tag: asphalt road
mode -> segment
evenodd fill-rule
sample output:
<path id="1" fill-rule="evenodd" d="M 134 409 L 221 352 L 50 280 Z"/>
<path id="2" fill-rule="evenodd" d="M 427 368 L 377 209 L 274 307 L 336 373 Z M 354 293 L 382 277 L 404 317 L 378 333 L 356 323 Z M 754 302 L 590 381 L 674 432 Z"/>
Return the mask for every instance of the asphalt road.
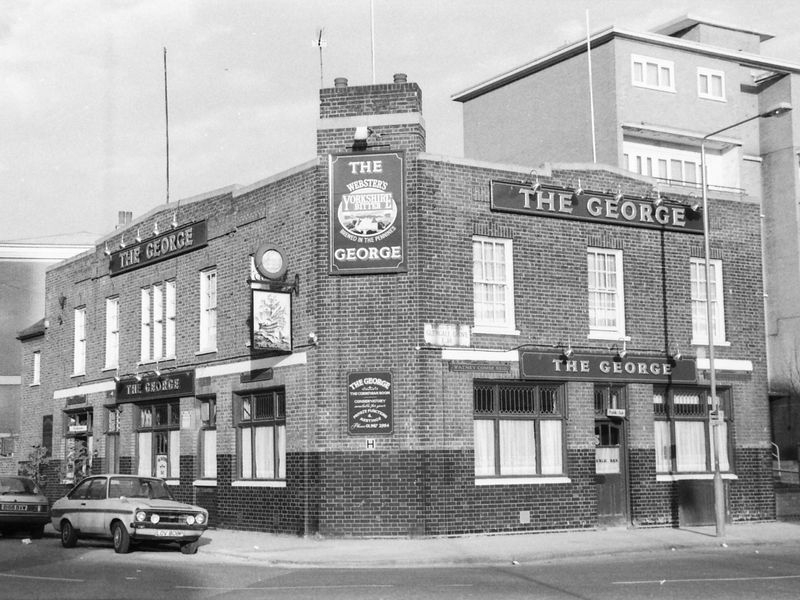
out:
<path id="1" fill-rule="evenodd" d="M 427 598 L 620 600 L 625 599 L 798 599 L 800 595 L 800 544 L 767 547 L 718 548 L 651 552 L 621 557 L 609 556 L 484 567 L 331 569 L 270 567 L 258 562 L 224 557 L 200 550 L 195 556 L 182 555 L 177 549 L 139 549 L 127 555 L 115 555 L 109 542 L 80 542 L 77 548 L 63 549 L 57 539 L 49 538 L 23 543 L 23 535 L 12 538 L 0 538 L 0 600 L 59 599 L 99 600 L 108 598 L 231 599 L 396 599 Z"/>

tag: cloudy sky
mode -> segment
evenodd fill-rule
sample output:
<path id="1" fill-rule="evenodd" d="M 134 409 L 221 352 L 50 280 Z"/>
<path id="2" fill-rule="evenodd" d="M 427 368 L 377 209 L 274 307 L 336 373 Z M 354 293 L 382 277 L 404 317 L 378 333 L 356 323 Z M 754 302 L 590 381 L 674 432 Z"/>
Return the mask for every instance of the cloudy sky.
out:
<path id="1" fill-rule="evenodd" d="M 321 69 L 315 34 L 323 27 L 322 79 L 327 88 L 337 76 L 347 77 L 352 86 L 372 83 L 370 0 L 3 0 L 0 26 L 0 241 L 22 241 L 89 232 L 97 237 L 112 230 L 120 210 L 132 210 L 135 218 L 166 201 L 163 47 L 167 48 L 169 95 L 170 196 L 172 202 L 233 184 L 249 184 L 314 158 Z M 585 36 L 587 8 L 592 32 L 612 25 L 643 32 L 687 13 L 776 35 L 762 46 L 763 55 L 800 63 L 800 1 L 705 0 L 662 2 L 629 0 L 374 0 L 375 81 L 390 82 L 393 73 L 402 72 L 422 87 L 428 152 L 462 157 L 461 106 L 450 99 L 454 93 Z"/>

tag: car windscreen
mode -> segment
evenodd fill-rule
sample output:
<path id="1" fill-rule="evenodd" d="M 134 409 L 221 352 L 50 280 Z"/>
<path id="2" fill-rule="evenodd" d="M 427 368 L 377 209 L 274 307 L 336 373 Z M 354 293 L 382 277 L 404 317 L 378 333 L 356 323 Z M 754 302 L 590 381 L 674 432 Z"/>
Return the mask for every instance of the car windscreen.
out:
<path id="1" fill-rule="evenodd" d="M 27 479 L 14 477 L 0 477 L 0 494 L 35 494 L 35 486 L 33 482 Z"/>
<path id="2" fill-rule="evenodd" d="M 156 479 L 129 477 L 115 477 L 110 479 L 109 488 L 109 498 L 116 498 L 125 497 L 136 498 L 167 499 L 171 500 L 172 497 L 167 487 L 163 481 Z"/>

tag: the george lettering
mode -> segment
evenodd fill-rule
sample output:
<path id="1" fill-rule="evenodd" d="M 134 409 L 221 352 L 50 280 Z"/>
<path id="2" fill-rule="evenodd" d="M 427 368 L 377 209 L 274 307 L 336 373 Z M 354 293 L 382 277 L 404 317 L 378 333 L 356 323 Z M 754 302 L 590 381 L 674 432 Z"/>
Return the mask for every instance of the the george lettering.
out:
<path id="1" fill-rule="evenodd" d="M 382 247 L 340 248 L 335 250 L 334 257 L 337 261 L 345 262 L 388 260 L 402 259 L 401 246 L 384 246 Z"/>

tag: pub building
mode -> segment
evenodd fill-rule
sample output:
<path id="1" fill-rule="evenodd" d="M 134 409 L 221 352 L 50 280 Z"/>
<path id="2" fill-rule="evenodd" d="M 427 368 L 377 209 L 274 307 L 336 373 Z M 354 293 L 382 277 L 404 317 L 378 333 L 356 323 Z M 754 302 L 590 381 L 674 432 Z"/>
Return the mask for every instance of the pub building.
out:
<path id="1" fill-rule="evenodd" d="M 638 527 L 713 522 L 713 469 L 702 211 L 687 194 L 659 192 L 651 178 L 601 164 L 510 165 L 427 154 L 420 88 L 399 73 L 393 83 L 350 87 L 344 78 L 321 90 L 316 159 L 246 187 L 234 186 L 159 207 L 101 239 L 95 249 L 48 269 L 44 320 L 20 336 L 24 362 L 22 430 L 24 448 L 40 442 L 50 450 L 46 493 L 55 498 L 86 473 L 121 472 L 164 477 L 177 498 L 207 507 L 214 527 L 336 536 L 401 536 L 591 528 L 615 523 Z M 710 236 L 720 447 L 727 517 L 731 522 L 775 519 L 770 463 L 759 211 L 756 204 L 727 200 L 710 202 Z"/>

